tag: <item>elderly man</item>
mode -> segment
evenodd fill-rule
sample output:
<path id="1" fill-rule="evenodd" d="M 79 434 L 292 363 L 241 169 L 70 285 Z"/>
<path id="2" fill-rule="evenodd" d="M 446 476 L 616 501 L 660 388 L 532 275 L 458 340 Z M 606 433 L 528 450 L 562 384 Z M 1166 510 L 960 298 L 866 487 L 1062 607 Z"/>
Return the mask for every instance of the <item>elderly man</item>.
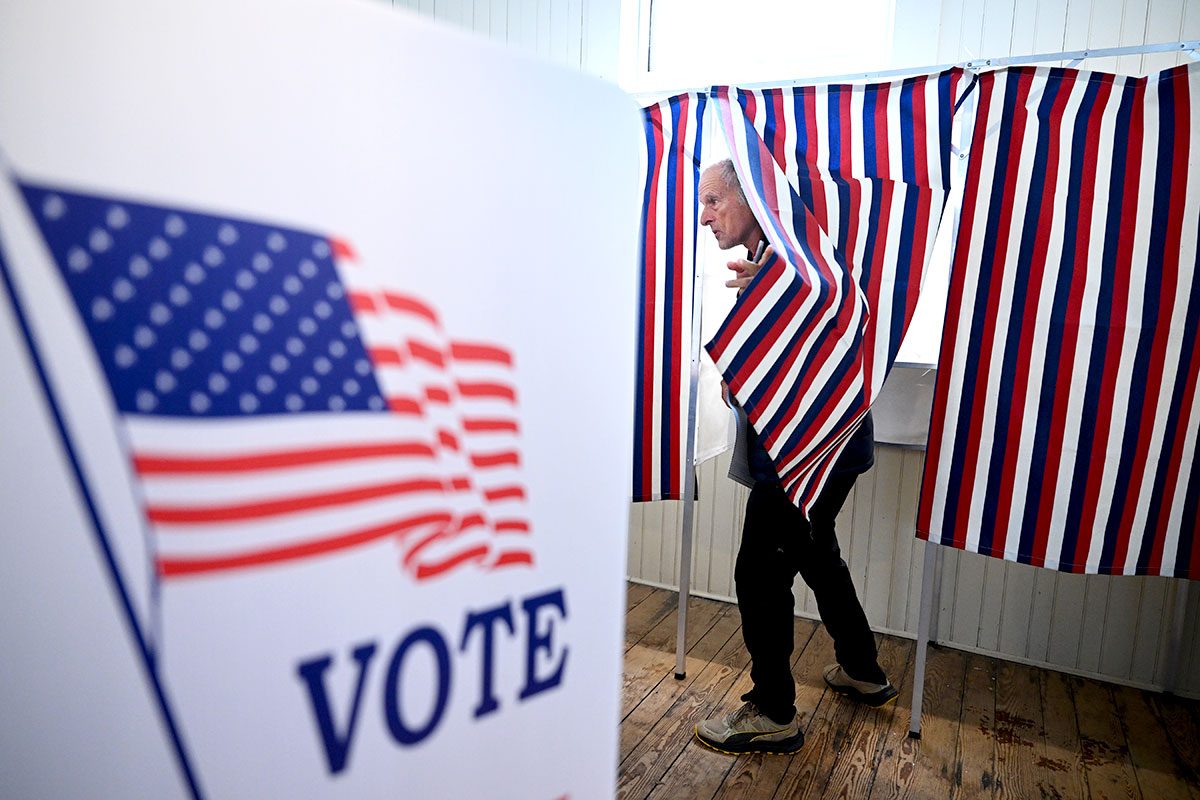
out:
<path id="1" fill-rule="evenodd" d="M 729 477 L 751 487 L 735 572 L 735 583 L 745 645 L 751 657 L 752 689 L 742 696 L 743 705 L 726 716 L 705 720 L 694 731 L 700 742 L 723 753 L 794 752 L 804 744 L 795 709 L 795 685 L 790 669 L 794 616 L 793 580 L 798 571 L 815 595 L 821 619 L 834 641 L 837 662 L 824 669 L 824 680 L 834 690 L 875 707 L 893 700 L 897 693 L 878 664 L 876 645 L 836 538 L 835 519 L 859 475 L 873 465 L 873 425 L 869 414 L 840 456 L 808 519 L 790 501 L 781 485 L 772 462 L 742 410 L 738 407 L 738 436 Z M 703 209 L 700 222 L 711 229 L 722 250 L 742 246 L 749 251 L 747 258 L 728 264 L 736 274 L 726 285 L 743 290 L 760 268 L 752 258 L 766 241 L 762 230 L 748 206 L 731 161 L 725 160 L 705 169 L 698 188 Z"/>

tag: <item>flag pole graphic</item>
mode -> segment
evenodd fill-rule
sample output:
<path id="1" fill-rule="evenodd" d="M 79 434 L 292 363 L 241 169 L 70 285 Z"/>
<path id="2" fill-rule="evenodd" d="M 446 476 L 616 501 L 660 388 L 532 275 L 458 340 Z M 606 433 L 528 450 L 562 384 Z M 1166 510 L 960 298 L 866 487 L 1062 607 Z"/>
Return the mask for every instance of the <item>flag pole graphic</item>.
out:
<path id="1" fill-rule="evenodd" d="M 177 759 L 181 773 L 191 797 L 200 800 L 203 796 L 197 776 L 189 760 L 181 731 L 174 717 L 169 699 L 158 673 L 157 660 L 137 620 L 129 594 L 121 578 L 114 552 L 83 474 L 79 458 L 68 434 L 66 421 L 52 391 L 50 379 L 42 360 L 30 322 L 23 309 L 15 280 L 5 256 L 5 240 L 0 229 L 0 276 L 40 385 L 82 501 L 96 536 L 96 542 L 150 686 Z M 0 149 L 0 171 L 7 185 L 5 192 L 16 182 L 4 153 Z"/>

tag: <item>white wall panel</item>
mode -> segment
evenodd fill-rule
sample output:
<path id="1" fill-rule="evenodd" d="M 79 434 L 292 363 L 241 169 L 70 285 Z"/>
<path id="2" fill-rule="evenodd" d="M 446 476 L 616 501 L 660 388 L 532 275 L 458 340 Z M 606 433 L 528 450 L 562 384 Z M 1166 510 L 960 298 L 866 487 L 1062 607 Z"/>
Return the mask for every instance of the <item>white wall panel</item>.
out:
<path id="1" fill-rule="evenodd" d="M 897 0 L 897 38 L 893 63 L 898 67 L 961 61 L 982 57 L 995 57 L 1168 42 L 1200 37 L 1200 4 L 1186 0 L 943 0 Z M 1084 67 L 1138 75 L 1184 62 L 1185 56 L 1176 53 L 1089 60 Z M 932 8 L 939 8 L 936 45 L 931 47 L 932 36 L 903 23 L 906 18 L 930 19 Z"/>
<path id="2" fill-rule="evenodd" d="M 1058 578 L 1058 573 L 1046 570 L 1034 569 L 1034 589 L 1027 629 L 1027 640 L 1025 644 L 1026 657 L 1035 662 L 1045 662 L 1049 660 L 1048 655 L 1050 644 L 1050 624 Z M 1018 640 L 1003 652 L 1019 652 L 1020 642 Z"/>
<path id="3" fill-rule="evenodd" d="M 607 0 L 390 0 L 391 4 L 487 37 L 497 42 L 538 55 L 568 67 L 581 68 L 610 79 L 616 78 L 620 30 L 620 3 Z"/>
<path id="4" fill-rule="evenodd" d="M 1027 49 L 1014 47 L 1012 53 L 1040 53 L 1061 51 L 1067 48 L 1067 23 L 1069 0 L 1041 0 L 1037 3 L 1022 3 L 1025 7 L 1035 5 L 1032 44 Z M 1021 35 L 1020 40 L 1021 44 L 1028 44 L 1029 40 Z M 1084 3 L 1075 2 L 1077 6 L 1084 7 Z"/>

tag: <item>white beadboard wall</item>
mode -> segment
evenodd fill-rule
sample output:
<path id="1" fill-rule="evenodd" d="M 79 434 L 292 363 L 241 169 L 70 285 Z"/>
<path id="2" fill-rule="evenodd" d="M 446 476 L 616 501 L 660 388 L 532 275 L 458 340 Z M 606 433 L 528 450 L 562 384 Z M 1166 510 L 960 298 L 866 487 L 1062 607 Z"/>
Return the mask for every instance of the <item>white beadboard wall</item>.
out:
<path id="1" fill-rule="evenodd" d="M 1193 0 L 896 0 L 896 21 L 892 61 L 894 67 L 955 62 L 981 57 L 1000 57 L 1180 41 L 1200 39 L 1200 4 Z M 1186 62 L 1186 56 L 1174 52 L 1089 60 L 1082 67 L 1138 75 Z"/>
<path id="2" fill-rule="evenodd" d="M 492 40 L 548 59 L 565 66 L 581 69 L 612 80 L 616 80 L 620 34 L 620 2 L 616 0 L 378 0 L 384 4 L 406 9 L 485 36 Z"/>
<path id="3" fill-rule="evenodd" d="M 1168 678 L 1168 657 L 1179 581 L 1161 578 L 1085 576 L 1058 573 L 942 548 L 935 638 L 948 644 L 1009 659 L 1149 688 L 1161 688 Z M 892 67 L 958 62 L 970 59 L 1200 39 L 1200 0 L 897 0 Z M 916 636 L 924 545 L 913 537 L 923 452 L 879 445 L 874 469 L 860 479 L 838 522 L 839 539 L 872 625 L 878 630 Z M 733 571 L 747 491 L 726 479 L 727 456 L 701 465 L 692 587 L 698 594 L 733 600 Z M 671 501 L 632 505 L 628 575 L 634 581 L 676 587 L 681 503 Z M 1186 605 L 1178 693 L 1200 698 L 1200 583 L 1193 582 Z M 1155 54 L 1088 61 L 1085 67 L 1135 74 L 1166 68 L 1187 60 L 1182 54 Z M 817 618 L 815 603 L 801 581 L 796 581 L 797 614 Z"/>

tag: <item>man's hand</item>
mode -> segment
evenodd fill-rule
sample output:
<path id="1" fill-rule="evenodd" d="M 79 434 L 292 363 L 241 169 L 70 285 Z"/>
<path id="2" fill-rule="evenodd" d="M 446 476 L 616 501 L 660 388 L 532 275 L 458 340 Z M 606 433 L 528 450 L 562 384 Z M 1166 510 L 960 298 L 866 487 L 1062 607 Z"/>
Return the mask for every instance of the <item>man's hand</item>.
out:
<path id="1" fill-rule="evenodd" d="M 735 272 L 736 276 L 726 281 L 725 286 L 732 288 L 736 288 L 740 294 L 750 282 L 760 269 L 762 264 L 773 254 L 773 248 L 769 246 L 764 250 L 763 256 L 758 263 L 745 259 L 729 262 L 726 267 Z"/>

